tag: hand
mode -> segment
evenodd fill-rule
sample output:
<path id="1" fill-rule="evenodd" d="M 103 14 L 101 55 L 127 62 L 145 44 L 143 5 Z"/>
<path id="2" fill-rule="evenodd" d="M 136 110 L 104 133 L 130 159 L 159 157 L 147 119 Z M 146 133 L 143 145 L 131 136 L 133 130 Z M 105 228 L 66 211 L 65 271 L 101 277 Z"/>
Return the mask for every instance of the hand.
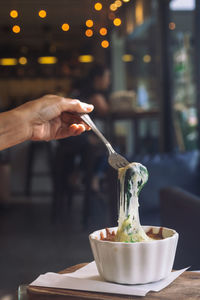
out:
<path id="1" fill-rule="evenodd" d="M 59 139 L 68 137 L 78 135 L 85 131 L 91 129 L 76 115 L 79 113 L 89 113 L 93 110 L 94 106 L 79 101 L 75 99 L 70 99 L 52 95 L 47 95 L 39 99 L 28 102 L 21 106 L 16 109 L 22 112 L 26 116 L 27 124 L 27 139 L 34 140 L 44 140 L 48 141 L 54 139 Z"/>

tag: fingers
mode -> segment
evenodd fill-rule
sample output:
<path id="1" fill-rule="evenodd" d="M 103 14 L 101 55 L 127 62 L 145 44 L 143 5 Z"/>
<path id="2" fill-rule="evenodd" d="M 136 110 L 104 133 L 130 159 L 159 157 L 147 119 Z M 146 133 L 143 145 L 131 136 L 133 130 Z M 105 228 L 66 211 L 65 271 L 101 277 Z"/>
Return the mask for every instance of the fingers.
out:
<path id="1" fill-rule="evenodd" d="M 69 113 L 63 113 L 62 116 L 62 121 L 67 124 L 80 124 L 84 125 L 85 129 L 86 130 L 90 130 L 91 128 L 77 115 Z"/>
<path id="2" fill-rule="evenodd" d="M 71 135 L 78 135 L 84 132 L 85 130 L 85 126 L 82 124 L 73 124 L 69 127 L 69 131 Z"/>
<path id="3" fill-rule="evenodd" d="M 63 112 L 66 111 L 76 113 L 90 113 L 94 108 L 94 106 L 93 105 L 82 102 L 81 101 L 77 99 L 61 98 L 61 103 L 60 101 L 61 108 Z"/>
<path id="4" fill-rule="evenodd" d="M 85 125 L 79 124 L 72 124 L 72 125 L 60 128 L 60 129 L 57 134 L 56 137 L 56 139 L 60 139 L 67 138 L 67 137 L 80 135 L 82 133 L 86 130 L 84 126 Z"/>

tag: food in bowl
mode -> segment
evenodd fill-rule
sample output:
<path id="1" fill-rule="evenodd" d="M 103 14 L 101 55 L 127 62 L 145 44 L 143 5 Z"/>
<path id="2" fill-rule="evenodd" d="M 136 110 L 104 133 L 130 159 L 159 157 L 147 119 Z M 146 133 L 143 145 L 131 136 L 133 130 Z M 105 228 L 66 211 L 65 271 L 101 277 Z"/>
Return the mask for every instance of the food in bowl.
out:
<path id="1" fill-rule="evenodd" d="M 93 232 L 89 237 L 92 250 L 99 273 L 104 280 L 122 284 L 144 284 L 160 280 L 168 276 L 172 270 L 178 239 L 178 233 L 174 230 L 163 227 L 162 230 L 162 239 L 139 242 L 131 243 L 102 240 L 101 238 L 102 234 L 106 237 L 106 230 L 104 229 Z M 148 226 L 141 226 L 145 233 L 151 231 L 155 234 L 157 234 L 161 231 L 160 227 Z M 113 228 L 106 229 L 111 232 L 117 233 L 118 227 Z"/>
<path id="2" fill-rule="evenodd" d="M 89 238 L 92 250 L 99 273 L 105 280 L 123 284 L 142 284 L 160 280 L 168 276 L 172 269 L 178 240 L 178 233 L 171 229 L 152 226 L 141 226 L 139 218 L 138 206 L 139 208 L 138 198 L 140 191 L 148 179 L 148 173 L 145 167 L 138 163 L 132 163 L 124 168 L 119 169 L 120 189 L 120 203 L 119 210 L 118 227 L 103 229 L 90 234 Z"/>
<path id="3" fill-rule="evenodd" d="M 154 232 L 152 227 L 151 229 L 150 227 L 150 230 L 146 232 L 146 234 L 152 241 L 152 239 L 155 240 L 159 240 L 164 239 L 163 232 L 163 227 L 160 227 L 158 232 Z M 112 242 L 116 241 L 116 233 L 113 229 L 111 232 L 108 228 L 105 228 L 106 234 L 105 238 L 103 232 L 100 232 L 100 239 L 106 241 L 114 241 Z M 133 242 L 132 240 L 131 242 Z"/>

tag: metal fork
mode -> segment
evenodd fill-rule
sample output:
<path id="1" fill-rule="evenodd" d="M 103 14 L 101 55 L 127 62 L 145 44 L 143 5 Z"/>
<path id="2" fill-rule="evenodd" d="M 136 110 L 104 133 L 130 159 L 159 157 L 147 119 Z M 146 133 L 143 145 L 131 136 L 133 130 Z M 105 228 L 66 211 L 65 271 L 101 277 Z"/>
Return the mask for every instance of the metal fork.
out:
<path id="1" fill-rule="evenodd" d="M 80 114 L 80 118 L 88 125 L 91 127 L 91 128 L 95 133 L 103 142 L 106 146 L 108 150 L 109 154 L 108 161 L 112 168 L 113 167 L 115 169 L 120 169 L 118 168 L 124 167 L 130 163 L 123 157 L 116 152 L 108 141 L 99 130 L 88 114 Z"/>

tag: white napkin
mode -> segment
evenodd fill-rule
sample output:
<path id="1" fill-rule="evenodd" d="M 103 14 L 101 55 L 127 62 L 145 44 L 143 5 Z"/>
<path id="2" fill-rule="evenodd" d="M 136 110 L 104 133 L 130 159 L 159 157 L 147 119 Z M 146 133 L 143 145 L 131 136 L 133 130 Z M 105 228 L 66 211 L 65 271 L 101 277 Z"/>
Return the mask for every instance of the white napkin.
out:
<path id="1" fill-rule="evenodd" d="M 166 278 L 157 282 L 147 284 L 137 285 L 125 285 L 112 283 L 104 281 L 99 275 L 95 262 L 94 261 L 80 269 L 72 273 L 62 274 L 52 273 L 50 272 L 40 276 L 34 281 L 29 285 L 34 286 L 46 287 L 79 290 L 108 293 L 120 294 L 125 295 L 144 296 L 150 291 L 154 291 L 158 292 L 167 286 L 183 273 L 187 268 L 177 271 L 171 272 L 169 276 Z"/>

